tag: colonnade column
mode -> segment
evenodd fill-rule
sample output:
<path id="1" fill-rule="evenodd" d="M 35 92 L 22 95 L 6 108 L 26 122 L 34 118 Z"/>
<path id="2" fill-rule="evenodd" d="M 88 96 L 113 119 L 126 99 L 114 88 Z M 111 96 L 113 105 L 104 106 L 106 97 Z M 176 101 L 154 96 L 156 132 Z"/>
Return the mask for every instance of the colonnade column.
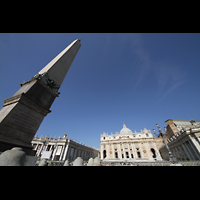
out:
<path id="1" fill-rule="evenodd" d="M 189 158 L 190 160 L 194 160 L 194 158 L 189 148 L 186 143 L 183 143 L 182 145 Z M 186 149 L 187 150 L 185 150 L 185 149 Z"/>
<path id="2" fill-rule="evenodd" d="M 41 147 L 37 156 L 40 156 L 42 149 L 43 151 L 44 144 L 43 142 L 41 146 Z"/>
<path id="3" fill-rule="evenodd" d="M 67 158 L 66 157 L 69 145 L 69 143 L 68 143 L 65 148 L 63 156 L 63 160 L 67 160 Z"/>
<path id="4" fill-rule="evenodd" d="M 177 149 L 179 150 L 181 155 L 183 155 L 184 159 L 187 160 L 187 157 L 188 157 L 189 160 L 189 157 L 187 155 L 184 149 L 183 149 L 183 146 L 181 145 L 180 146 L 177 146 Z M 187 157 L 186 157 L 187 156 Z"/>
<path id="5" fill-rule="evenodd" d="M 55 147 L 53 153 L 52 160 L 54 160 L 55 156 L 58 146 L 59 145 L 55 145 Z"/>
<path id="6" fill-rule="evenodd" d="M 198 150 L 200 150 L 199 148 L 196 148 L 200 145 L 198 144 L 196 145 L 197 142 L 194 140 L 193 139 L 191 136 L 189 141 L 187 141 L 191 144 L 190 145 L 194 152 L 196 158 L 199 159 L 200 159 L 200 156 Z"/>

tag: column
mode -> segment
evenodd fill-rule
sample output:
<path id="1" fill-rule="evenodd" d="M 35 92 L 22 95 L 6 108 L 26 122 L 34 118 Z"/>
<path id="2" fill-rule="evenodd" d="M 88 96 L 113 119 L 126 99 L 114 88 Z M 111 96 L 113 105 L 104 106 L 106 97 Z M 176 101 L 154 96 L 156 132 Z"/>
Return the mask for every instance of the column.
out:
<path id="1" fill-rule="evenodd" d="M 189 160 L 195 160 L 194 156 L 193 156 L 191 151 L 190 148 L 186 142 L 185 141 L 184 145 L 187 150 L 187 151 L 189 154 L 191 159 Z"/>
<path id="2" fill-rule="evenodd" d="M 83 152 L 83 159 L 85 159 L 85 149 Z"/>
<path id="3" fill-rule="evenodd" d="M 81 149 L 80 151 L 80 156 L 82 159 L 82 153 L 83 153 Z"/>
<path id="4" fill-rule="evenodd" d="M 125 154 L 124 144 L 122 143 L 123 152 L 124 156 L 124 160 L 126 157 L 126 152 Z"/>
<path id="5" fill-rule="evenodd" d="M 76 158 L 77 149 L 74 149 L 73 160 L 77 159 Z"/>
<path id="6" fill-rule="evenodd" d="M 70 147 L 70 160 L 73 160 L 74 153 L 75 149 L 72 147 Z"/>
<path id="7" fill-rule="evenodd" d="M 46 152 L 47 146 L 48 148 L 48 143 L 47 143 L 44 149 Z"/>
<path id="8" fill-rule="evenodd" d="M 81 153 L 82 153 L 81 149 L 79 149 L 79 157 L 81 157 Z"/>
<path id="9" fill-rule="evenodd" d="M 37 151 L 37 147 L 38 149 L 39 142 L 37 142 L 37 144 L 35 148 L 36 153 Z"/>
<path id="10" fill-rule="evenodd" d="M 132 143 L 132 147 L 133 153 L 134 158 L 137 158 L 136 148 L 134 143 Z"/>
<path id="11" fill-rule="evenodd" d="M 176 158 L 178 160 L 179 155 L 178 157 L 176 150 L 175 152 L 175 147 L 171 148 L 170 148 L 172 152 L 172 153 Z"/>
<path id="12" fill-rule="evenodd" d="M 120 143 L 117 144 L 118 148 L 118 158 L 122 159 L 121 150 L 121 148 Z"/>
<path id="13" fill-rule="evenodd" d="M 69 144 L 70 143 L 68 143 L 65 148 L 64 154 L 63 155 L 63 159 L 61 160 L 67 160 L 66 156 L 67 158 L 66 154 L 67 155 Z"/>
<path id="14" fill-rule="evenodd" d="M 59 160 L 61 160 L 59 161 L 63 160 L 63 158 L 62 160 L 63 156 L 66 145 L 60 145 L 62 146 Z"/>
<path id="15" fill-rule="evenodd" d="M 112 144 L 112 148 L 113 158 L 115 158 L 115 153 L 114 148 L 114 144 Z"/>
<path id="16" fill-rule="evenodd" d="M 191 141 L 194 145 L 198 151 L 199 153 L 200 151 L 200 146 L 198 141 L 195 141 L 197 140 L 195 139 L 199 140 L 200 139 L 196 136 L 195 135 L 194 133 L 194 137 L 191 136 L 191 138 L 190 136 Z M 196 138 L 197 139 L 193 138 L 196 137 Z"/>
<path id="17" fill-rule="evenodd" d="M 86 151 L 84 151 L 83 155 L 83 159 L 86 159 Z"/>
<path id="18" fill-rule="evenodd" d="M 142 147 L 140 142 L 138 142 L 140 154 L 141 154 L 141 158 L 144 158 L 143 151 Z"/>
<path id="19" fill-rule="evenodd" d="M 200 159 L 200 152 L 199 154 L 200 150 L 200 147 L 197 141 L 192 137 L 191 136 L 189 141 L 191 145 L 194 150 L 195 153 L 197 157 L 197 159 Z"/>
<path id="20" fill-rule="evenodd" d="M 105 146 L 107 147 L 106 150 L 106 156 L 107 154 L 106 158 L 109 159 L 110 158 L 109 149 L 109 143 Z"/>
<path id="21" fill-rule="evenodd" d="M 130 150 L 129 143 L 127 144 L 128 146 L 129 158 L 130 159 L 131 159 L 131 155 Z"/>
<path id="22" fill-rule="evenodd" d="M 55 157 L 55 156 L 58 146 L 56 143 L 53 153 L 52 160 L 53 161 Z"/>
<path id="23" fill-rule="evenodd" d="M 179 149 L 176 147 L 174 147 L 174 149 L 176 153 L 177 157 L 176 155 L 177 161 L 178 159 L 182 160 L 182 155 L 180 151 L 179 153 Z"/>
<path id="24" fill-rule="evenodd" d="M 80 150 L 78 149 L 77 148 L 77 153 L 76 158 L 79 157 Z"/>
<path id="25" fill-rule="evenodd" d="M 150 152 L 150 146 L 148 142 L 148 145 L 146 141 L 144 144 L 144 145 L 147 152 L 148 158 L 148 159 L 153 160 L 153 159 Z"/>
<path id="26" fill-rule="evenodd" d="M 192 160 L 192 158 L 189 153 L 184 143 L 182 143 L 181 146 L 183 147 L 184 151 L 189 159 L 190 160 Z"/>
<path id="27" fill-rule="evenodd" d="M 40 157 L 40 155 L 43 149 L 44 143 L 42 143 L 42 145 L 38 154 L 38 157 Z"/>
<path id="28" fill-rule="evenodd" d="M 70 160 L 70 156 L 71 150 L 70 144 L 69 144 L 66 156 L 66 160 Z"/>
<path id="29" fill-rule="evenodd" d="M 100 158 L 103 159 L 103 154 L 104 148 L 104 144 L 101 144 L 100 153 Z"/>
<path id="30" fill-rule="evenodd" d="M 180 146 L 176 147 L 179 149 L 183 155 L 184 159 L 187 160 L 187 156 L 186 158 L 187 155 L 185 151 L 182 146 L 181 144 Z M 188 158 L 189 160 L 189 157 Z"/>
<path id="31" fill-rule="evenodd" d="M 196 151 L 191 142 L 191 140 L 188 140 L 186 143 L 189 148 L 191 152 L 193 157 L 194 157 L 194 160 L 198 159 L 197 154 L 196 156 Z"/>

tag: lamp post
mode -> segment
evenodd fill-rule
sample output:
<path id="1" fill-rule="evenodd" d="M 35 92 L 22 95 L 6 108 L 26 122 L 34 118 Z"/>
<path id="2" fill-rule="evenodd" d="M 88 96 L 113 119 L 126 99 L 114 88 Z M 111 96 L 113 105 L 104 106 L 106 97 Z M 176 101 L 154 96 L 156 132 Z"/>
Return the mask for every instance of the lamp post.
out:
<path id="1" fill-rule="evenodd" d="M 165 145 L 168 151 L 169 157 L 169 161 L 172 163 L 177 163 L 177 159 L 176 158 L 172 153 L 169 148 L 163 136 L 164 135 L 165 135 L 161 130 L 161 129 L 156 123 L 156 127 L 157 126 L 159 130 L 159 134 L 156 134 L 155 130 L 153 129 L 154 134 L 157 136 L 161 135 L 161 136 L 163 139 Z M 166 129 L 165 127 L 165 131 L 166 133 Z"/>

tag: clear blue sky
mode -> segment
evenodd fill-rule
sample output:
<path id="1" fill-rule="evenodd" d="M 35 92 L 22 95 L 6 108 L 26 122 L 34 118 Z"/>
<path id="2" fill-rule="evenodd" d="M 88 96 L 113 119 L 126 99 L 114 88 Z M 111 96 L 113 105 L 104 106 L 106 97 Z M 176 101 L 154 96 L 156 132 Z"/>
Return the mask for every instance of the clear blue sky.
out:
<path id="1" fill-rule="evenodd" d="M 52 112 L 46 116 L 36 134 L 46 136 L 46 135 L 59 137 L 65 134 L 74 139 L 94 147 L 99 148 L 100 144 L 100 136 L 103 132 L 110 133 L 118 132 L 122 129 L 123 123 L 134 132 L 146 128 L 152 130 L 153 128 L 157 130 L 155 124 L 158 123 L 162 129 L 166 126 L 165 121 L 169 119 L 192 120 L 190 119 L 200 120 L 200 34 L 176 33 L 172 34 L 154 33 L 119 33 L 79 33 L 75 34 L 61 33 L 38 33 L 31 34 L 11 33 L 0 33 L 0 104 L 3 105 L 3 100 L 12 96 L 20 87 L 20 83 L 25 80 L 29 80 L 75 39 L 83 38 L 81 42 L 82 45 L 64 80 L 60 89 L 61 94 L 54 102 L 51 108 Z"/>

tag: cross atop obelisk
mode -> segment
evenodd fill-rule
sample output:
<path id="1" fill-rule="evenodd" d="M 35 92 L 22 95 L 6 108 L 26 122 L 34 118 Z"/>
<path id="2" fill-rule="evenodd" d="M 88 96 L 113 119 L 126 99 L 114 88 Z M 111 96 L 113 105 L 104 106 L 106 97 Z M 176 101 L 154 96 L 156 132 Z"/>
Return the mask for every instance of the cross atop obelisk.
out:
<path id="1" fill-rule="evenodd" d="M 21 82 L 21 87 L 11 98 L 5 99 L 3 107 L 0 111 L 0 152 L 2 152 L 13 147 L 22 147 L 25 152 L 29 155 L 33 154 L 31 142 L 41 123 L 43 119 L 47 114 L 51 112 L 49 109 L 57 96 L 58 96 L 58 91 L 78 51 L 81 45 L 79 39 L 77 39 L 68 46 L 50 62 L 38 73 L 28 81 Z"/>

